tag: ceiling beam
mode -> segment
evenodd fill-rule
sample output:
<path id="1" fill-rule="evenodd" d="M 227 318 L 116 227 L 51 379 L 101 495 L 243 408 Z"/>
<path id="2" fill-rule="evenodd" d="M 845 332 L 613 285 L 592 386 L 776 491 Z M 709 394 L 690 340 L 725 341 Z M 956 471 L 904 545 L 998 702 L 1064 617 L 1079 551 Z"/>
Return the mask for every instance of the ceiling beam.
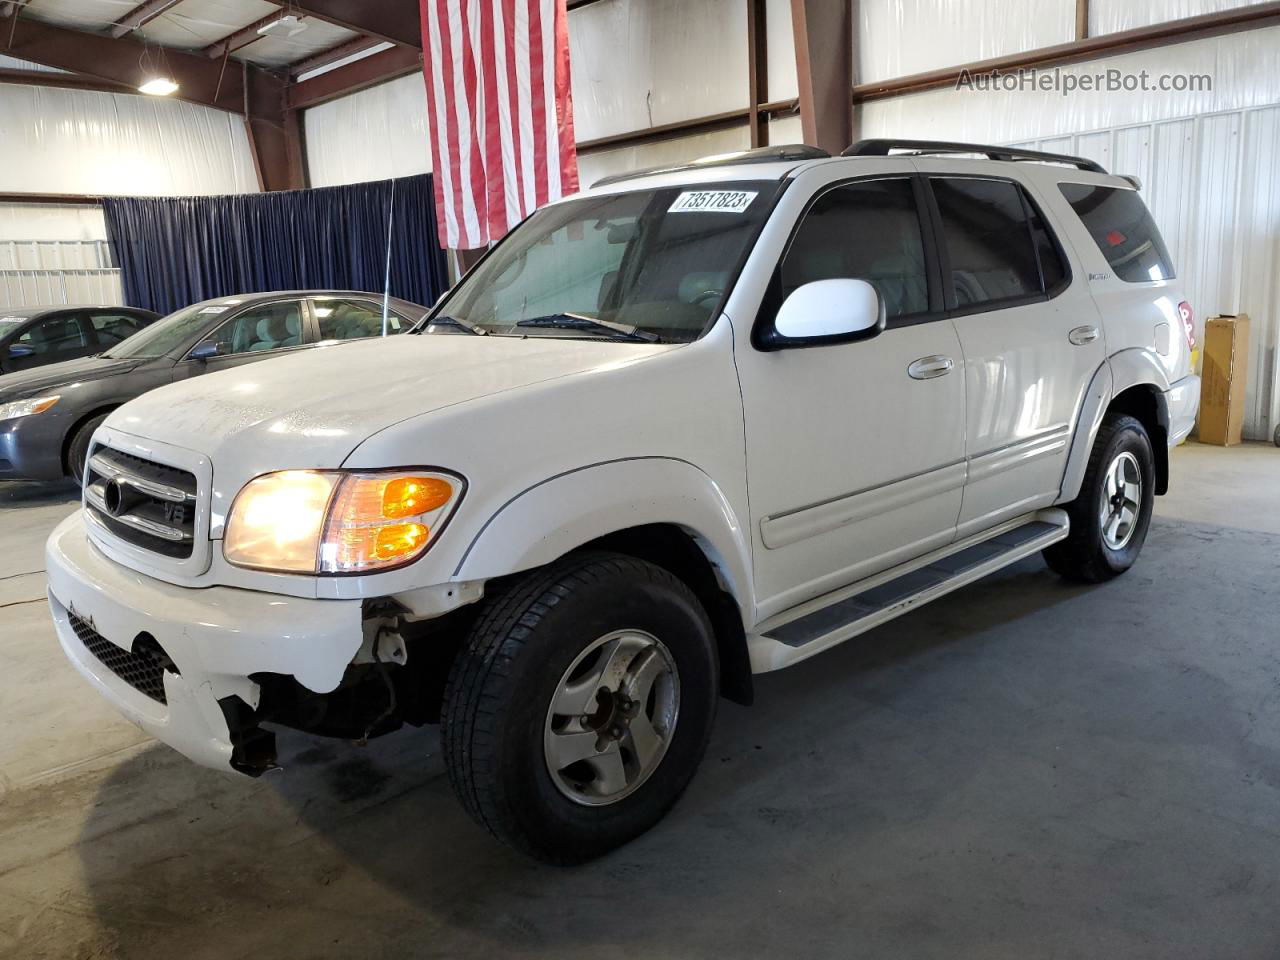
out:
<path id="1" fill-rule="evenodd" d="M 137 93 L 136 88 L 122 83 L 84 76 L 73 73 L 53 73 L 40 71 L 0 68 L 0 83 L 25 85 L 43 87 L 78 89 L 117 93 Z"/>
<path id="2" fill-rule="evenodd" d="M 118 39 L 136 30 L 177 4 L 182 0 L 147 0 L 131 10 L 113 24 L 109 32 L 112 37 Z"/>
<path id="3" fill-rule="evenodd" d="M 220 59 L 230 53 L 247 46 L 262 38 L 259 29 L 278 21 L 287 14 L 285 10 L 281 9 L 234 31 L 202 49 L 201 53 L 211 59 Z"/>
<path id="4" fill-rule="evenodd" d="M 288 64 L 288 70 L 291 76 L 299 76 L 324 67 L 341 60 L 364 52 L 375 46 L 386 42 L 375 37 L 359 36 L 307 57 L 301 60 Z"/>
<path id="5" fill-rule="evenodd" d="M 12 29 L 12 42 L 2 52 L 20 59 L 68 70 L 100 80 L 122 84 L 135 90 L 144 78 L 144 52 L 157 67 L 162 64 L 178 83 L 177 98 L 241 114 L 279 115 L 282 107 L 284 81 L 255 67 L 229 67 L 223 72 L 221 64 L 196 54 L 174 49 L 164 49 L 162 61 L 155 50 L 130 37 L 115 39 L 108 36 L 72 30 L 23 17 L 7 20 L 0 28 L 0 36 L 7 36 Z M 251 81 L 246 95 L 246 77 Z"/>
<path id="6" fill-rule="evenodd" d="M 418 50 L 422 48 L 419 4 L 403 0 L 364 0 L 356 4 L 348 0 L 303 0 L 289 3 L 290 8 L 298 13 L 305 14 L 368 36 Z"/>
<path id="7" fill-rule="evenodd" d="M 285 91 L 285 107 L 290 110 L 305 109 L 378 84 L 422 70 L 421 51 L 400 46 L 396 46 L 303 81 L 290 84 Z"/>

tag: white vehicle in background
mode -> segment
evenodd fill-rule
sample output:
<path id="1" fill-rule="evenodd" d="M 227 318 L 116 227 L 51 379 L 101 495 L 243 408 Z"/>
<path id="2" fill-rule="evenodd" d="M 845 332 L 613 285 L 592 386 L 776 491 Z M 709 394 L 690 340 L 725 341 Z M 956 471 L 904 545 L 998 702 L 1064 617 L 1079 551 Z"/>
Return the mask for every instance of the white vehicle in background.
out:
<path id="1" fill-rule="evenodd" d="M 691 779 L 707 744 L 719 696 L 750 703 L 753 674 L 787 667 L 1037 551 L 1063 576 L 1098 583 L 1126 571 L 1143 548 L 1154 497 L 1168 486 L 1168 449 L 1191 430 L 1200 390 L 1190 367 L 1191 314 L 1135 183 L 1078 158 L 967 144 L 865 141 L 835 159 L 808 147 L 774 148 L 606 181 L 539 211 L 488 253 L 415 334 L 257 364 L 160 389 L 116 410 L 93 438 L 84 509 L 58 527 L 48 543 L 49 599 L 62 648 L 95 688 L 143 728 L 205 766 L 256 775 L 276 765 L 273 724 L 352 740 L 438 720 L 450 779 L 469 813 L 497 836 L 536 857 L 568 864 L 598 855 L 636 836 L 665 815 Z"/>

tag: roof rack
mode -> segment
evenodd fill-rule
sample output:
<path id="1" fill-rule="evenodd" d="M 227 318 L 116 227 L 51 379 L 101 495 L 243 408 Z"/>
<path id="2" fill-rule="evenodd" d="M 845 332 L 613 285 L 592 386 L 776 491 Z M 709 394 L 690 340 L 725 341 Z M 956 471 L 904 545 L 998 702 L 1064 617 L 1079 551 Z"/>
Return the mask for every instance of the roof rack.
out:
<path id="1" fill-rule="evenodd" d="M 1081 157 L 1010 147 L 941 141 L 878 139 L 860 140 L 842 151 L 842 156 L 888 156 L 891 150 L 909 151 L 915 154 L 941 154 L 970 153 L 984 155 L 990 159 L 1002 161 L 1032 161 L 1057 163 L 1073 166 L 1083 170 L 1105 174 L 1106 170 L 1097 162 Z"/>
<path id="2" fill-rule="evenodd" d="M 829 158 L 831 154 L 821 148 L 800 144 L 792 144 L 756 148 L 709 156 L 682 163 L 657 166 L 604 177 L 593 182 L 592 187 L 612 184 L 633 179 L 665 173 L 680 172 L 708 167 L 744 164 L 808 160 Z"/>

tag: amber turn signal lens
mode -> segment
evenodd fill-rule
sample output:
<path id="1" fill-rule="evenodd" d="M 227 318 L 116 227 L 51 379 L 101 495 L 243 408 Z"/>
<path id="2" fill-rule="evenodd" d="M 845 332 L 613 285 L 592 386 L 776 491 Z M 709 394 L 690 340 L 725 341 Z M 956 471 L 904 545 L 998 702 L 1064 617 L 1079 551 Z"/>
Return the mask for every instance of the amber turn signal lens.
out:
<path id="1" fill-rule="evenodd" d="M 428 477 L 400 477 L 389 481 L 383 491 L 381 512 L 384 518 L 391 519 L 419 516 L 437 509 L 448 503 L 453 495 L 453 487 L 443 479 Z"/>
<path id="2" fill-rule="evenodd" d="M 424 545 L 430 535 L 427 526 L 417 523 L 407 523 L 386 526 L 378 529 L 375 550 L 376 559 L 381 562 L 391 562 L 414 554 Z"/>

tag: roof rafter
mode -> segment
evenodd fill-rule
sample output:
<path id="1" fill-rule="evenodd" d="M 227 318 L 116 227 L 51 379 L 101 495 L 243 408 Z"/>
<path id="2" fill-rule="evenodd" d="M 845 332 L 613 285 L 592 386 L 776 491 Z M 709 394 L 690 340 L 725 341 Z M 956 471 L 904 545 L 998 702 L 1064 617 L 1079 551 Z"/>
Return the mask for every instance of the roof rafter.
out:
<path id="1" fill-rule="evenodd" d="M 202 49 L 201 53 L 208 58 L 219 59 L 228 54 L 251 44 L 262 38 L 259 29 L 276 22 L 286 15 L 286 10 L 278 9 L 273 13 L 234 31 Z"/>
<path id="2" fill-rule="evenodd" d="M 396 46 L 308 79 L 290 84 L 285 90 L 285 104 L 287 109 L 305 109 L 384 82 L 422 71 L 421 51 L 400 46 Z"/>
<path id="3" fill-rule="evenodd" d="M 136 30 L 177 4 L 182 0 L 147 0 L 131 10 L 113 24 L 109 32 L 112 37 L 118 39 Z"/>
<path id="4" fill-rule="evenodd" d="M 288 65 L 288 70 L 291 75 L 296 77 L 329 65 L 345 58 L 359 54 L 386 42 L 375 37 L 365 36 L 358 36 Z"/>
<path id="5" fill-rule="evenodd" d="M 301 0 L 301 2 L 290 2 L 290 7 L 298 13 L 314 17 L 359 33 L 420 51 L 422 46 L 418 4 L 395 0 L 366 0 L 357 4 L 346 0 Z"/>
<path id="6" fill-rule="evenodd" d="M 0 29 L 0 38 L 13 37 L 3 53 L 31 62 L 68 70 L 86 76 L 136 89 L 143 79 L 146 45 L 130 37 L 115 39 L 108 36 L 73 30 L 24 17 L 6 19 Z M 222 65 L 195 54 L 172 48 L 164 48 L 164 64 L 179 86 L 177 98 L 236 113 L 254 116 L 277 116 L 282 112 L 284 80 L 252 65 L 237 65 L 236 69 L 222 70 Z"/>

